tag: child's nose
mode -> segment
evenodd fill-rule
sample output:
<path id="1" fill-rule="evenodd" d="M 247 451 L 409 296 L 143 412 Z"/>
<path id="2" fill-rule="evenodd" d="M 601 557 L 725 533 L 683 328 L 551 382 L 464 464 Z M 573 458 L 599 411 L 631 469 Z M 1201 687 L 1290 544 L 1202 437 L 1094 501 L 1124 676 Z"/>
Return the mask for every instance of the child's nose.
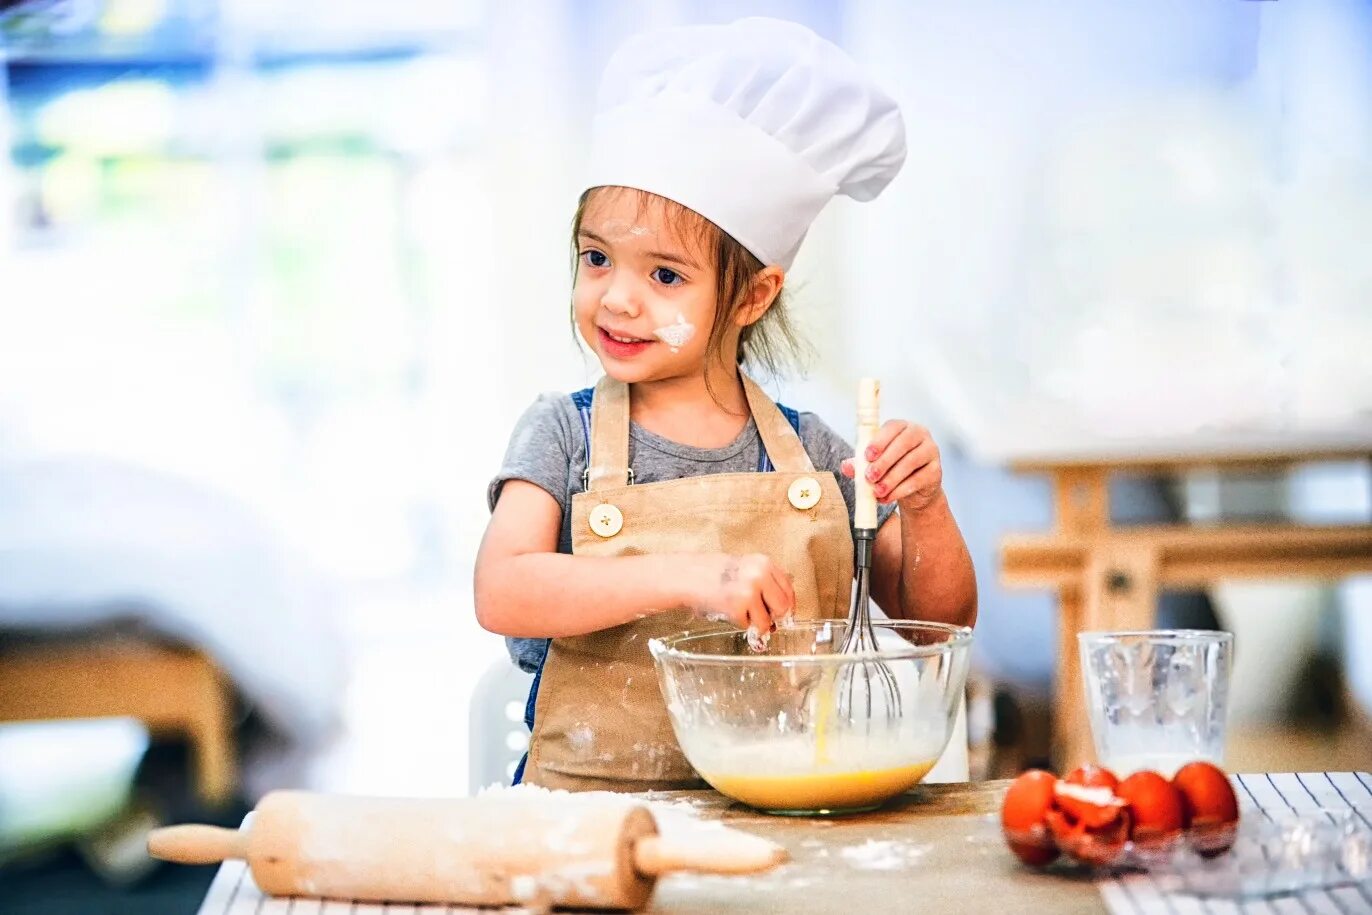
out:
<path id="1" fill-rule="evenodd" d="M 630 317 L 636 317 L 642 308 L 638 296 L 631 283 L 624 278 L 616 278 L 606 289 L 602 297 L 601 303 L 607 310 Z"/>

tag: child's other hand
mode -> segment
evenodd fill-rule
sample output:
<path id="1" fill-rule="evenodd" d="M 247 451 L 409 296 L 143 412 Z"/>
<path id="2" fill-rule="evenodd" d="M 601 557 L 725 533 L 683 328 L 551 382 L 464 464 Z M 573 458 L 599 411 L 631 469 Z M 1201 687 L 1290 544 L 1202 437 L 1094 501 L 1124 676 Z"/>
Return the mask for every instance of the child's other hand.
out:
<path id="1" fill-rule="evenodd" d="M 734 555 L 719 553 L 698 555 L 692 571 L 694 599 L 690 608 L 704 617 L 715 619 L 726 619 L 741 629 L 753 628 L 758 634 L 767 634 L 774 630 L 775 622 L 789 616 L 795 609 L 795 593 L 790 577 L 765 554 Z"/>
<path id="2" fill-rule="evenodd" d="M 872 482 L 876 498 L 883 503 L 897 501 L 903 511 L 919 511 L 934 503 L 942 491 L 942 472 L 939 448 L 926 428 L 901 420 L 892 420 L 885 423 L 872 439 L 867 450 L 867 478 Z M 853 460 L 849 459 L 842 462 L 842 474 L 851 478 L 854 474 Z"/>

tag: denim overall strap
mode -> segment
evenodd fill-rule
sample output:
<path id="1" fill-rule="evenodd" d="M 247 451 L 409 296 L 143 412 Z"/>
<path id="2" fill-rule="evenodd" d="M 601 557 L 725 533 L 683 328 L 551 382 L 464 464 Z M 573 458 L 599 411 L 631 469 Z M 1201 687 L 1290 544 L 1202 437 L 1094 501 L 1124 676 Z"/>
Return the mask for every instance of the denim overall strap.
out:
<path id="1" fill-rule="evenodd" d="M 800 420 L 799 413 L 793 409 L 777 403 L 777 407 L 783 414 L 794 431 L 799 435 L 800 427 Z M 768 454 L 765 444 L 760 444 L 758 467 L 758 472 L 773 472 L 775 468 Z"/>
<path id="2" fill-rule="evenodd" d="M 749 376 L 740 372 L 740 377 L 749 408 L 757 428 L 762 447 L 768 453 L 768 464 L 783 472 L 796 472 L 813 473 L 815 468 L 799 437 L 798 430 L 798 416 L 786 415 Z"/>

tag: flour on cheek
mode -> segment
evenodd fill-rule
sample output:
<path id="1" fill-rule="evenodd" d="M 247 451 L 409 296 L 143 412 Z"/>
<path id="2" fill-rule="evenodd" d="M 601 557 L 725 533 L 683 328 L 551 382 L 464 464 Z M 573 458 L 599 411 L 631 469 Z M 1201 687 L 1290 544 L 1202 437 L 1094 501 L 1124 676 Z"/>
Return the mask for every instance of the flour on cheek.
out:
<path id="1" fill-rule="evenodd" d="M 658 339 L 667 344 L 673 353 L 677 353 L 694 337 L 696 329 L 694 325 L 686 321 L 682 313 L 678 312 L 676 322 L 656 329 L 653 333 Z"/>

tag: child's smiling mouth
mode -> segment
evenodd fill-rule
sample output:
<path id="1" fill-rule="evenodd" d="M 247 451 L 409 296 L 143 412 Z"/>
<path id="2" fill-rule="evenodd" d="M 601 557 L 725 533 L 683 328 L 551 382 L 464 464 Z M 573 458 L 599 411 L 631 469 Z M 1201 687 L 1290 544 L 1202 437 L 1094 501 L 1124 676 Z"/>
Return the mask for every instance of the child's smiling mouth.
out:
<path id="1" fill-rule="evenodd" d="M 600 329 L 612 339 L 618 342 L 628 343 L 652 342 L 648 339 L 616 334 L 602 328 Z"/>
<path id="2" fill-rule="evenodd" d="M 598 325 L 597 329 L 602 351 L 615 358 L 628 358 L 639 354 L 656 341 L 651 339 L 646 339 L 612 333 Z"/>

